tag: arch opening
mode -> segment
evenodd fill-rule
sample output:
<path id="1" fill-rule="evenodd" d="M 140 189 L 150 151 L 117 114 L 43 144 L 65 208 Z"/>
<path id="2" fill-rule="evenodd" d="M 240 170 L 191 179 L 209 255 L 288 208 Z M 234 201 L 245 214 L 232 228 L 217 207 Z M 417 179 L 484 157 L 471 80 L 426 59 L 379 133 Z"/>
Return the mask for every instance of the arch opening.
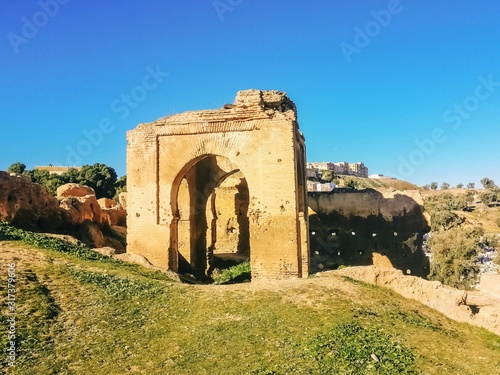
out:
<path id="1" fill-rule="evenodd" d="M 170 267 L 182 273 L 189 273 L 202 280 L 210 280 L 211 274 L 215 267 L 222 262 L 238 263 L 250 260 L 250 235 L 248 214 L 249 198 L 249 191 L 247 182 L 243 174 L 235 164 L 225 157 L 214 155 L 205 155 L 192 162 L 180 172 L 172 188 L 171 204 L 174 215 L 170 228 L 170 257 L 177 260 Z"/>

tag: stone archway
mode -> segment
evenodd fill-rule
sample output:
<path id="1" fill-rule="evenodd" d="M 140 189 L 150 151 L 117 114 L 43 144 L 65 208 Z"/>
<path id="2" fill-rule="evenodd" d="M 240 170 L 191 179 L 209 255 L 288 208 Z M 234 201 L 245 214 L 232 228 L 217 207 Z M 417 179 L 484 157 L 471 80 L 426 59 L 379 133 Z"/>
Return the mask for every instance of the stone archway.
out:
<path id="1" fill-rule="evenodd" d="M 295 104 L 283 92 L 248 90 L 239 92 L 234 103 L 221 109 L 188 112 L 163 118 L 148 124 L 142 124 L 127 133 L 128 225 L 127 252 L 143 255 L 153 264 L 176 271 L 182 270 L 184 266 L 191 268 L 199 275 L 205 275 L 211 256 L 226 253 L 241 256 L 250 255 L 252 279 L 265 278 L 307 277 L 309 271 L 308 224 L 305 185 L 305 150 L 304 139 L 298 128 Z"/>
<path id="2" fill-rule="evenodd" d="M 170 250 L 177 259 L 177 267 L 180 272 L 190 272 L 201 278 L 206 276 L 212 265 L 214 255 L 229 253 L 245 255 L 249 257 L 250 243 L 247 211 L 249 203 L 248 185 L 242 173 L 235 164 L 230 162 L 227 158 L 213 155 L 205 155 L 189 162 L 181 171 L 172 187 L 171 205 L 174 215 L 171 223 Z M 228 205 L 232 207 L 232 212 L 228 210 Z"/>

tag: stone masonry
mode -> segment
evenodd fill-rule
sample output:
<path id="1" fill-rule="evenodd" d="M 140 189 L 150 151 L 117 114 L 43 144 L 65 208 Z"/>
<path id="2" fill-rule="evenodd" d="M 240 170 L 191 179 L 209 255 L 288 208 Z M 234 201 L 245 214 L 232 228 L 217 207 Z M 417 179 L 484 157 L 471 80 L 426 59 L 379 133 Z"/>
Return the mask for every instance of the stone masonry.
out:
<path id="1" fill-rule="evenodd" d="M 295 105 L 284 93 L 276 91 L 247 90 L 238 92 L 234 104 L 226 104 L 223 109 L 187 112 L 163 118 L 148 124 L 142 124 L 127 133 L 128 219 L 128 252 L 145 256 L 153 265 L 191 273 L 203 278 L 210 268 L 214 254 L 228 253 L 250 259 L 252 278 L 272 278 L 307 277 L 309 270 L 307 199 L 305 171 L 305 145 L 303 135 L 299 132 Z"/>

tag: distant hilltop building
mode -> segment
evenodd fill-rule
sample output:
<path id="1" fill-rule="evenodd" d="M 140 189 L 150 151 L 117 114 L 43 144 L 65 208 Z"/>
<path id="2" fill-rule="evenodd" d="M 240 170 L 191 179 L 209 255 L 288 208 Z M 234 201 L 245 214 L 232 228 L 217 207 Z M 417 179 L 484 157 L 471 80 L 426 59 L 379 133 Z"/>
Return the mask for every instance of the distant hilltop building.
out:
<path id="1" fill-rule="evenodd" d="M 73 166 L 74 167 L 58 166 L 54 166 L 50 165 L 48 166 L 35 166 L 34 169 L 37 170 L 43 170 L 47 171 L 51 174 L 61 175 L 66 172 L 70 169 L 75 169 L 80 171 L 81 167 Z"/>
<path id="2" fill-rule="evenodd" d="M 340 162 L 311 162 L 307 164 L 307 177 L 315 177 L 314 175 L 321 171 L 330 170 L 335 174 L 342 175 L 349 175 L 359 177 L 368 177 L 368 168 L 361 162 L 354 163 Z"/>

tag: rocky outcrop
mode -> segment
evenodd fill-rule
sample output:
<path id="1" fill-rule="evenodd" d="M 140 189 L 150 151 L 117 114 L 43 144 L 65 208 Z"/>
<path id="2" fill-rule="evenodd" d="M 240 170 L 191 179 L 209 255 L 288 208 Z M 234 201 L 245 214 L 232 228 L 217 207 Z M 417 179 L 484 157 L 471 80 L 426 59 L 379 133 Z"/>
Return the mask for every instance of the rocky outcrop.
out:
<path id="1" fill-rule="evenodd" d="M 57 188 L 57 198 L 51 195 L 44 186 L 34 183 L 27 176 L 13 175 L 0 171 L 0 220 L 8 222 L 14 226 L 28 230 L 72 235 L 76 237 L 87 245 L 95 247 L 111 246 L 121 253 L 125 250 L 125 229 L 126 212 L 118 202 L 107 199 L 97 200 L 94 190 L 90 187 L 77 184 L 67 184 Z"/>
<path id="2" fill-rule="evenodd" d="M 327 272 L 323 275 L 326 276 L 331 272 L 336 275 L 344 276 L 354 279 L 390 289 L 403 296 L 417 301 L 434 309 L 454 320 L 480 326 L 500 335 L 500 300 L 494 295 L 489 294 L 486 286 L 479 292 L 468 292 L 447 286 L 438 281 L 430 281 L 417 277 L 404 275 L 400 270 L 370 266 L 363 267 L 349 267 L 334 271 Z"/>
<path id="3" fill-rule="evenodd" d="M 60 201 L 60 207 L 64 210 L 66 218 L 71 224 L 79 229 L 79 235 L 84 242 L 96 247 L 110 246 L 114 248 L 119 252 L 123 252 L 125 249 L 124 241 L 118 239 L 125 231 L 126 213 L 119 203 L 111 199 L 103 198 L 97 199 L 93 189 L 86 186 L 75 184 L 67 184 L 57 188 L 58 198 Z M 112 235 L 106 237 L 103 233 L 103 229 Z M 118 230 L 112 228 L 119 228 Z"/>
<path id="4" fill-rule="evenodd" d="M 74 226 L 81 225 L 83 222 L 88 221 L 100 224 L 103 224 L 103 217 L 101 208 L 94 194 L 81 197 L 74 197 L 70 196 L 64 197 L 57 197 L 60 201 L 60 207 L 65 211 L 65 215 L 68 221 Z"/>
<path id="5" fill-rule="evenodd" d="M 66 197 L 83 197 L 91 195 L 95 196 L 95 192 L 93 188 L 84 185 L 73 183 L 69 183 L 61 186 L 57 189 L 56 193 L 57 197 L 61 198 Z"/>
<path id="6" fill-rule="evenodd" d="M 102 216 L 101 221 L 111 226 L 126 226 L 126 212 L 120 203 L 114 200 L 106 198 L 102 198 L 97 201 L 101 208 Z"/>
<path id="7" fill-rule="evenodd" d="M 29 177 L 18 175 L 11 176 L 10 174 L 0 171 L 0 220 L 8 222 L 17 227 L 30 230 L 38 230 L 53 231 L 58 229 L 63 224 L 63 220 L 59 206 L 56 198 L 49 193 L 46 188 L 36 183 L 32 183 Z"/>
<path id="8" fill-rule="evenodd" d="M 99 225 L 118 226 L 126 226 L 126 212 L 119 203 L 114 200 L 106 198 L 97 199 L 93 189 L 84 185 L 72 184 L 65 184 L 57 189 L 57 197 L 60 203 L 60 207 L 65 211 L 65 215 L 67 219 L 71 224 L 76 226 L 88 221 L 92 222 Z"/>

